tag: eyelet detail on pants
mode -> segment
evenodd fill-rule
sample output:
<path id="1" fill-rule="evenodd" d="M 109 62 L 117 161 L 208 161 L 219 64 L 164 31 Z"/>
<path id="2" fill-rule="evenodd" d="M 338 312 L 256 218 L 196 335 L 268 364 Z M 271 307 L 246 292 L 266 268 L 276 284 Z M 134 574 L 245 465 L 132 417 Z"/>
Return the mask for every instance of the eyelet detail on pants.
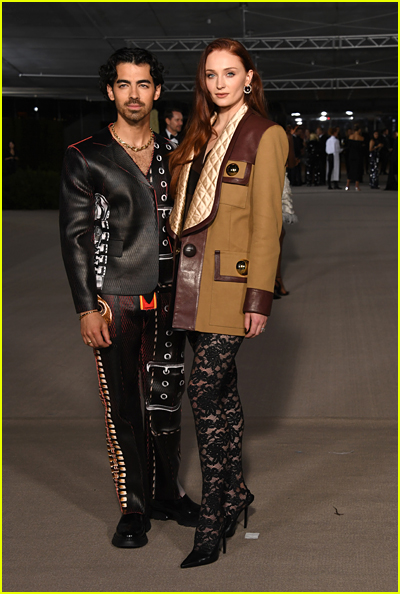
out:
<path id="1" fill-rule="evenodd" d="M 164 355 L 164 359 L 169 360 L 171 359 L 172 355 L 169 353 L 168 353 Z"/>
<path id="2" fill-rule="evenodd" d="M 164 400 L 168 398 L 168 395 L 166 394 L 162 394 L 161 393 L 160 398 Z"/>
<path id="3" fill-rule="evenodd" d="M 169 386 L 169 382 L 167 381 L 163 381 L 162 384 L 163 387 L 167 387 Z"/>

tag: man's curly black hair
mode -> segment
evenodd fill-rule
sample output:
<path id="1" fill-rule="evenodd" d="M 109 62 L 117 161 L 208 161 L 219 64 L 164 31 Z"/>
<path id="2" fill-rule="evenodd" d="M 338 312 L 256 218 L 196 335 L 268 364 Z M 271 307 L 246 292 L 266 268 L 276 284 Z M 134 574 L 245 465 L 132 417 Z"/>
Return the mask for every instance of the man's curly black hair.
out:
<path id="1" fill-rule="evenodd" d="M 99 72 L 100 79 L 99 84 L 102 93 L 108 100 L 107 85 L 113 86 L 117 78 L 117 72 L 116 68 L 119 63 L 131 63 L 136 65 L 149 64 L 150 68 L 150 73 L 153 79 L 155 87 L 164 83 L 163 74 L 164 67 L 151 53 L 144 49 L 137 48 L 133 49 L 127 48 L 121 48 L 111 55 L 105 64 L 100 67 Z"/>

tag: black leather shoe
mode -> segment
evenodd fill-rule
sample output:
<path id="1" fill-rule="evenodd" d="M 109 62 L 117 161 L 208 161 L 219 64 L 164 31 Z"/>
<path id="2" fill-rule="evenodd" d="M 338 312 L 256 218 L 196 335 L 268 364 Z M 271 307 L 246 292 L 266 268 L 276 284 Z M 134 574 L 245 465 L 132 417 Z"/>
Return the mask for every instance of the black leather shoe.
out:
<path id="1" fill-rule="evenodd" d="M 146 533 L 150 530 L 151 526 L 150 520 L 142 514 L 138 513 L 131 513 L 127 514 L 123 514 L 117 526 L 116 531 L 112 539 L 112 544 L 117 547 L 122 548 L 137 548 L 145 546 L 147 544 L 148 540 Z"/>
<path id="2" fill-rule="evenodd" d="M 152 500 L 151 505 L 151 517 L 155 519 L 164 520 L 175 520 L 179 524 L 185 526 L 196 527 L 198 522 L 200 506 L 194 502 L 185 494 L 184 496 L 176 500 Z"/>

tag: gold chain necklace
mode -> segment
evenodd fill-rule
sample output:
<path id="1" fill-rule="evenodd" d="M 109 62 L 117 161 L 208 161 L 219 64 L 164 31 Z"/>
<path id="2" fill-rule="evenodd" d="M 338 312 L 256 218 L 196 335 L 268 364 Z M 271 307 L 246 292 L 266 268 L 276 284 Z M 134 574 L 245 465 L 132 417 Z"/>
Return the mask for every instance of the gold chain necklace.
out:
<path id="1" fill-rule="evenodd" d="M 150 138 L 148 142 L 144 145 L 140 147 L 137 147 L 130 145 L 121 139 L 118 135 L 115 130 L 115 123 L 112 123 L 111 128 L 113 133 L 115 137 L 118 141 L 121 144 L 134 151 L 134 152 L 138 152 L 143 150 L 147 148 L 151 143 L 154 137 L 154 133 L 152 129 L 150 127 Z"/>

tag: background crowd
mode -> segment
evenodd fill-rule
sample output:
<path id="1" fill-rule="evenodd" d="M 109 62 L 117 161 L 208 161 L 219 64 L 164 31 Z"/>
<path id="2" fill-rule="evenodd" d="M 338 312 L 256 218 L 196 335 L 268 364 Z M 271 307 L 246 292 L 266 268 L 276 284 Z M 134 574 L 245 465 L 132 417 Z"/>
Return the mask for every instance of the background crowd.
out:
<path id="1" fill-rule="evenodd" d="M 287 133 L 292 135 L 293 140 L 296 163 L 288 172 L 291 186 L 299 186 L 305 184 L 309 186 L 317 186 L 328 185 L 328 189 L 342 189 L 339 182 L 343 168 L 346 175 L 346 190 L 350 189 L 350 184 L 355 182 L 355 190 L 360 190 L 359 183 L 368 182 L 370 187 L 374 189 L 379 188 L 379 176 L 387 176 L 384 181 L 386 190 L 397 190 L 397 160 L 398 156 L 397 147 L 397 131 L 390 133 L 388 128 L 374 131 L 372 137 L 363 126 L 357 124 L 342 131 L 339 127 L 332 127 L 327 130 L 319 126 L 314 130 L 307 129 L 302 126 L 287 126 Z"/>

